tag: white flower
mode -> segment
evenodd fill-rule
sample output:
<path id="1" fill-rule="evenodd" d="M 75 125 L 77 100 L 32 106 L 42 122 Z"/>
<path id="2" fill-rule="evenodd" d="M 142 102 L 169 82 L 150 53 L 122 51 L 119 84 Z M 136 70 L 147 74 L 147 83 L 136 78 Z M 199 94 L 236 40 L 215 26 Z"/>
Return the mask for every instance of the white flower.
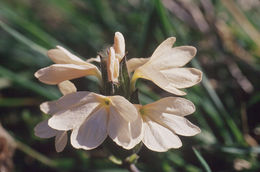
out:
<path id="1" fill-rule="evenodd" d="M 194 112 L 195 110 L 193 103 L 183 98 L 173 97 L 167 97 L 155 102 L 143 106 L 141 105 L 135 105 L 139 112 L 139 115 L 142 116 L 143 122 L 143 137 L 142 141 L 146 147 L 154 151 L 160 152 L 164 152 L 172 148 L 178 148 L 182 146 L 182 142 L 177 135 L 188 136 L 192 136 L 200 133 L 200 129 L 183 117 Z"/>
<path id="2" fill-rule="evenodd" d="M 53 129 L 65 131 L 72 130 L 71 139 L 72 145 L 76 148 L 81 148 L 87 150 L 93 149 L 100 145 L 105 139 L 109 135 L 114 142 L 126 149 L 131 149 L 138 143 L 141 141 L 142 122 L 135 107 L 131 103 L 121 96 L 104 96 L 89 92 L 83 91 L 66 95 L 56 101 L 46 102 L 41 105 L 41 109 L 45 112 L 53 116 L 48 121 L 48 125 Z M 133 123 L 136 125 L 129 125 Z"/>
<path id="3" fill-rule="evenodd" d="M 100 72 L 96 66 L 90 63 L 86 62 L 82 60 L 78 57 L 74 55 L 64 48 L 60 46 L 57 46 L 57 49 L 53 49 L 49 50 L 47 54 L 48 54 L 49 58 L 56 64 L 54 64 L 48 67 L 43 68 L 39 70 L 35 73 L 35 77 L 39 79 L 42 83 L 54 85 L 66 80 L 69 80 L 82 77 L 84 76 L 93 75 L 97 77 L 100 81 L 102 80 Z"/>
<path id="4" fill-rule="evenodd" d="M 59 152 L 63 151 L 67 143 L 68 138 L 67 136 L 67 132 L 65 131 L 56 130 L 48 126 L 48 119 L 47 119 L 36 125 L 36 126 L 34 129 L 35 135 L 41 138 L 48 138 L 55 137 L 55 147 L 57 152 Z M 59 84 L 58 85 L 59 88 L 63 95 L 69 94 L 77 91 L 77 90 L 73 83 L 69 81 L 64 81 Z M 48 112 L 44 110 L 46 109 L 40 109 L 45 113 L 47 113 Z"/>
<path id="5" fill-rule="evenodd" d="M 195 56 L 196 52 L 196 48 L 189 46 L 172 47 L 176 39 L 174 37 L 170 37 L 160 44 L 156 49 L 152 55 L 147 61 L 143 59 L 137 60 L 139 59 L 132 59 L 128 61 L 128 65 L 131 71 L 135 70 L 132 79 L 132 88 L 134 88 L 135 83 L 138 78 L 142 78 L 150 80 L 164 90 L 177 95 L 183 95 L 187 94 L 179 89 L 190 87 L 200 82 L 202 78 L 202 73 L 200 70 L 193 68 L 187 68 L 181 67 L 186 64 Z"/>

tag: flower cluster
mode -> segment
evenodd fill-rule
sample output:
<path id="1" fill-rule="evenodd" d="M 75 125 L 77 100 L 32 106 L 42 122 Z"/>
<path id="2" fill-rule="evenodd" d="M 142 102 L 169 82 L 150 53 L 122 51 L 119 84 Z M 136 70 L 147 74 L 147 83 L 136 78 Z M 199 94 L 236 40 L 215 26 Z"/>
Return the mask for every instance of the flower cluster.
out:
<path id="1" fill-rule="evenodd" d="M 114 44 L 105 53 L 99 54 L 96 58 L 85 61 L 74 55 L 62 47 L 58 46 L 54 49 L 48 51 L 48 56 L 55 64 L 36 71 L 35 75 L 40 81 L 46 84 L 57 85 L 63 95 L 60 99 L 53 101 L 45 102 L 40 105 L 41 111 L 52 116 L 48 119 L 43 121 L 35 127 L 35 135 L 44 138 L 55 137 L 55 147 L 58 152 L 62 151 L 66 145 L 68 140 L 67 131 L 71 131 L 70 141 L 73 147 L 88 150 L 93 149 L 101 145 L 108 136 L 118 145 L 126 149 L 131 149 L 141 142 L 148 148 L 154 151 L 163 152 L 173 148 L 178 148 L 182 146 L 182 142 L 177 135 L 188 136 L 192 136 L 199 133 L 200 129 L 187 120 L 184 116 L 191 114 L 195 111 L 195 107 L 191 101 L 178 97 L 166 97 L 150 104 L 142 105 L 138 103 L 137 92 L 135 87 L 137 79 L 142 78 L 151 81 L 164 90 L 175 95 L 181 96 L 187 94 L 180 89 L 193 86 L 201 81 L 202 75 L 201 71 L 193 68 L 188 68 L 182 67 L 187 63 L 196 55 L 196 48 L 189 46 L 172 47 L 175 41 L 174 37 L 168 38 L 158 46 L 150 58 L 133 58 L 127 61 L 125 50 L 125 41 L 123 36 L 120 32 L 116 32 L 114 38 Z M 84 91 L 78 91 L 74 85 L 70 80 L 91 75 L 97 77 L 100 87 L 100 93 Z M 91 64 L 94 60 L 98 65 Z"/>

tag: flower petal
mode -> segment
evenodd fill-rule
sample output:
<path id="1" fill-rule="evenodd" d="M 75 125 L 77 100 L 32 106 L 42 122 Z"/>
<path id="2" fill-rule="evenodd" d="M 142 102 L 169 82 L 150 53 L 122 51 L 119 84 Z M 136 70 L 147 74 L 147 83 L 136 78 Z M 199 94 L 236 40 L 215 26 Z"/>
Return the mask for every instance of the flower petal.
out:
<path id="1" fill-rule="evenodd" d="M 190 46 L 186 46 L 174 47 L 173 49 L 173 43 L 174 43 L 176 39 L 173 37 L 167 39 L 159 45 L 152 55 L 151 58 L 152 59 L 148 62 L 151 63 L 148 65 L 156 65 L 166 68 L 181 67 L 188 63 L 196 54 L 197 51 L 195 47 Z"/>
<path id="2" fill-rule="evenodd" d="M 100 63 L 101 61 L 101 59 L 99 55 L 97 55 L 96 58 L 90 58 L 85 61 L 89 63 L 95 62 Z"/>
<path id="3" fill-rule="evenodd" d="M 58 131 L 49 127 L 48 123 L 48 119 L 46 120 L 45 120 L 37 124 L 34 129 L 34 134 L 39 137 L 42 138 L 50 138 L 56 136 L 56 135 Z"/>
<path id="4" fill-rule="evenodd" d="M 119 60 L 116 58 L 114 49 L 115 48 L 111 47 L 110 46 L 109 53 L 107 64 L 107 65 L 108 81 L 117 82 L 118 82 L 119 72 Z"/>
<path id="5" fill-rule="evenodd" d="M 120 62 L 125 55 L 125 41 L 123 36 L 120 32 L 116 32 L 114 38 L 114 44 L 113 46 L 115 50 L 115 53 Z"/>
<path id="6" fill-rule="evenodd" d="M 130 73 L 134 71 L 138 68 L 146 63 L 151 59 L 149 58 L 133 58 L 129 60 L 128 59 L 127 64 L 128 72 Z"/>
<path id="7" fill-rule="evenodd" d="M 65 81 L 64 81 L 58 84 L 59 89 L 63 95 L 65 95 L 76 92 L 77 90 L 77 89 L 73 83 L 67 80 Z"/>
<path id="8" fill-rule="evenodd" d="M 185 95 L 186 93 L 178 89 L 181 88 L 186 88 L 195 85 L 201 81 L 202 77 L 202 73 L 201 71 L 194 68 L 178 68 L 162 69 L 156 68 L 153 66 L 147 66 L 146 68 L 142 67 L 138 68 L 136 71 L 135 75 L 142 78 L 151 80 L 152 81 L 161 88 L 171 93 L 178 95 Z"/>
<path id="9" fill-rule="evenodd" d="M 56 136 L 55 139 L 55 147 L 57 152 L 62 152 L 64 149 L 67 143 L 68 139 L 67 132 L 65 131 L 58 131 Z"/>
<path id="10" fill-rule="evenodd" d="M 146 114 L 149 115 L 158 116 L 158 114 L 165 113 L 167 113 L 180 116 L 185 116 L 194 113 L 195 109 L 195 108 L 194 104 L 190 101 L 186 99 L 178 97 L 165 97 L 167 98 L 163 98 L 157 101 L 143 106 L 143 108 Z"/>
<path id="11" fill-rule="evenodd" d="M 55 101 L 50 101 L 42 103 L 40 106 L 41 111 L 47 114 L 51 114 L 52 115 L 58 112 L 59 111 L 70 108 L 72 106 L 77 106 L 85 103 L 90 101 L 94 101 L 96 99 L 93 99 L 93 93 L 85 91 L 81 91 L 77 92 L 74 92 L 76 93 L 66 95 Z"/>
<path id="12" fill-rule="evenodd" d="M 48 67 L 43 68 L 39 70 L 35 73 L 35 77 L 39 79 L 42 82 L 46 84 L 49 84 L 54 85 L 66 80 L 69 80 L 82 77 L 84 76 L 93 75 L 97 76 L 99 78 L 100 73 L 96 66 L 92 65 L 93 64 L 85 65 L 65 64 L 55 64 Z"/>
<path id="13" fill-rule="evenodd" d="M 163 113 L 159 115 L 157 113 L 157 117 L 158 123 L 159 123 L 170 129 L 177 134 L 184 136 L 193 136 L 201 132 L 201 130 L 197 126 L 193 124 L 189 121 L 183 117 L 181 116 L 174 115 L 165 113 Z"/>
<path id="14" fill-rule="evenodd" d="M 143 118 L 144 122 L 143 127 L 144 132 L 144 136 L 143 140 L 142 140 L 146 147 L 150 149 L 151 150 L 159 152 L 164 152 L 172 148 L 178 148 L 182 146 L 182 144 L 178 136 L 173 133 L 173 132 L 157 123 L 151 120 L 148 116 L 144 116 Z"/>
<path id="15" fill-rule="evenodd" d="M 86 65 L 87 63 L 78 57 L 74 55 L 64 48 L 60 46 L 57 46 L 57 49 L 52 49 L 47 52 L 48 57 L 55 63 L 60 64 L 71 64 L 82 65 Z"/>
<path id="16" fill-rule="evenodd" d="M 129 122 L 120 115 L 115 108 L 116 107 L 112 107 L 110 108 L 109 117 L 108 126 L 107 130 L 108 134 L 114 142 L 120 146 L 121 146 L 126 149 L 130 149 L 135 145 L 131 144 L 131 140 L 132 136 L 131 135 L 131 131 Z"/>
<path id="17" fill-rule="evenodd" d="M 116 110 L 118 114 L 122 116 L 125 120 L 130 121 L 135 121 L 137 119 L 138 115 L 138 113 L 136 109 L 133 104 L 128 101 L 128 100 L 121 96 L 111 96 L 109 97 L 112 101 L 112 105 L 110 106 L 113 106 Z"/>
<path id="18" fill-rule="evenodd" d="M 80 127 L 73 130 L 72 132 L 71 141 L 72 145 L 76 148 L 81 148 L 87 150 L 93 149 L 97 147 L 104 141 L 107 136 L 107 123 L 108 115 L 105 108 L 99 108 L 99 109 L 89 116 L 89 117 Z"/>
<path id="19" fill-rule="evenodd" d="M 82 124 L 88 116 L 94 112 L 100 103 L 97 101 L 95 96 L 93 95 L 95 94 L 90 94 L 82 99 L 85 99 L 83 100 L 78 102 L 69 106 L 70 107 L 65 107 L 56 113 L 50 118 L 48 122 L 49 126 L 53 128 L 58 130 L 62 130 L 66 131 L 74 128 Z M 70 93 L 68 96 L 71 95 Z"/>
<path id="20" fill-rule="evenodd" d="M 129 145 L 130 149 L 139 143 L 140 143 L 143 137 L 143 129 L 142 131 L 143 126 L 142 128 L 143 122 L 142 118 L 139 114 L 137 118 L 135 121 L 131 122 L 130 123 L 131 139 L 131 141 Z"/>

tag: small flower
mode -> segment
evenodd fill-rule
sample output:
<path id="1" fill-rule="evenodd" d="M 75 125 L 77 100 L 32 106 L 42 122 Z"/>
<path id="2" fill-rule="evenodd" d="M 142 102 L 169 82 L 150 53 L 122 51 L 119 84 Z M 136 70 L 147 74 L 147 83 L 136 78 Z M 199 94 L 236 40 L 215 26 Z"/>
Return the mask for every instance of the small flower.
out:
<path id="1" fill-rule="evenodd" d="M 174 37 L 170 37 L 160 44 L 156 49 L 152 55 L 147 62 L 143 59 L 137 60 L 139 59 L 131 59 L 127 65 L 131 67 L 131 71 L 135 70 L 132 79 L 131 84 L 132 82 L 132 88 L 134 88 L 135 83 L 138 78 L 143 78 L 149 80 L 153 82 L 161 88 L 171 93 L 178 95 L 185 95 L 186 93 L 178 89 L 190 87 L 200 82 L 202 78 L 202 73 L 200 70 L 193 68 L 187 68 L 181 67 L 186 64 L 195 56 L 196 52 L 196 48 L 189 46 L 172 47 L 176 39 Z"/>
<path id="2" fill-rule="evenodd" d="M 193 103 L 183 98 L 173 97 L 167 97 L 155 102 L 143 106 L 141 105 L 135 105 L 139 113 L 142 117 L 143 123 L 143 137 L 142 141 L 146 147 L 154 151 L 160 152 L 164 152 L 172 148 L 178 148 L 182 146 L 181 140 L 179 138 L 176 134 L 184 136 L 192 136 L 200 133 L 200 129 L 183 117 L 194 112 L 195 110 Z"/>
<path id="3" fill-rule="evenodd" d="M 81 148 L 87 150 L 93 149 L 100 145 L 105 139 L 109 135 L 114 142 L 126 149 L 131 149 L 138 143 L 141 141 L 142 122 L 133 104 L 132 104 L 123 97 L 119 96 L 104 96 L 94 93 L 83 91 L 79 92 L 73 93 L 64 96 L 56 101 L 46 102 L 41 105 L 41 109 L 45 112 L 53 116 L 48 121 L 48 125 L 53 129 L 65 131 L 72 130 L 71 139 L 72 145 L 76 148 Z M 130 123 L 134 123 L 136 125 L 130 125 Z"/>
<path id="4" fill-rule="evenodd" d="M 38 124 L 36 126 L 34 129 L 35 135 L 41 138 L 48 138 L 55 137 L 55 147 L 57 152 L 59 152 L 63 151 L 67 143 L 68 138 L 67 136 L 67 132 L 65 131 L 56 130 L 48 126 L 48 120 L 50 119 L 46 119 Z M 69 94 L 77 91 L 77 90 L 73 83 L 69 81 L 64 81 L 59 84 L 58 85 L 59 88 L 63 95 Z M 48 112 L 44 110 L 46 109 L 40 109 L 45 113 L 47 113 Z"/>
<path id="5" fill-rule="evenodd" d="M 82 60 L 78 57 L 74 55 L 64 48 L 60 46 L 57 46 L 57 49 L 53 49 L 49 50 L 47 54 L 48 54 L 49 58 L 56 64 L 54 64 L 48 67 L 43 68 L 39 70 L 35 73 L 35 77 L 39 79 L 42 83 L 54 85 L 66 80 L 69 80 L 82 77 L 84 76 L 93 75 L 97 77 L 100 81 L 102 81 L 101 74 L 97 67 L 94 65 L 90 63 L 86 62 Z"/>

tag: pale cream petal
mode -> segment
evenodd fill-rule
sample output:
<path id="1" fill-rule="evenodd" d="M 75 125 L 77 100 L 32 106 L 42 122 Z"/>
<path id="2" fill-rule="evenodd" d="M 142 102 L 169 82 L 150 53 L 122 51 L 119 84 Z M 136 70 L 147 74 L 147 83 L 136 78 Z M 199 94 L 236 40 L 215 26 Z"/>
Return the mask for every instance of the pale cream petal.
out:
<path id="1" fill-rule="evenodd" d="M 152 55 L 154 57 L 158 57 L 161 53 L 162 55 L 163 51 L 166 51 L 170 48 L 168 47 L 172 48 L 174 43 L 175 43 L 176 39 L 175 37 L 171 37 L 167 39 L 160 44 L 155 50 Z"/>
<path id="2" fill-rule="evenodd" d="M 90 94 L 82 99 L 84 99 L 84 100 L 76 102 L 76 103 L 69 106 L 70 107 L 65 107 L 60 111 L 57 112 L 49 119 L 48 124 L 51 127 L 58 130 L 62 130 L 66 131 L 74 128 L 82 124 L 86 118 L 96 110 L 100 104 L 96 99 L 96 97 L 94 94 Z M 70 93 L 68 96 L 71 95 Z M 71 93 L 74 94 L 76 93 Z"/>
<path id="3" fill-rule="evenodd" d="M 39 123 L 38 123 L 34 129 L 34 131 L 35 135 L 41 138 L 50 138 L 56 136 L 56 135 L 58 131 L 49 127 L 48 123 L 48 119 L 43 121 Z"/>
<path id="4" fill-rule="evenodd" d="M 89 117 L 80 127 L 73 130 L 72 132 L 71 141 L 72 145 L 76 148 L 81 148 L 87 150 L 93 149 L 99 146 L 106 139 L 107 135 L 107 125 L 108 115 L 105 108 L 99 108 L 99 109 L 89 116 Z"/>
<path id="5" fill-rule="evenodd" d="M 82 124 L 87 117 L 96 109 L 99 104 L 98 102 L 90 102 L 83 105 L 78 106 L 58 112 L 51 117 L 48 122 L 48 125 L 55 129 L 59 130 L 63 130 L 66 131 L 74 128 Z"/>
<path id="6" fill-rule="evenodd" d="M 61 50 L 59 49 L 52 49 L 47 52 L 48 57 L 55 63 L 58 64 L 73 64 L 82 65 L 86 65 L 86 62 L 85 62 L 79 58 L 75 56 L 75 57 L 73 60 L 71 57 L 67 56 L 68 55 Z"/>
<path id="7" fill-rule="evenodd" d="M 114 107 L 111 107 L 109 113 L 109 117 L 108 126 L 107 130 L 108 134 L 114 142 L 120 146 L 121 146 L 126 149 L 130 149 L 134 147 L 134 146 L 131 142 L 132 137 L 131 135 L 131 131 L 129 122 L 122 117 L 116 110 Z"/>
<path id="8" fill-rule="evenodd" d="M 201 130 L 197 126 L 193 124 L 189 121 L 183 117 L 181 116 L 174 115 L 165 113 L 161 113 L 163 114 L 157 114 L 157 118 L 156 120 L 162 125 L 170 129 L 174 132 L 179 135 L 186 136 L 193 136 L 199 133 L 200 133 Z M 154 115 L 153 117 L 155 117 Z"/>
<path id="9" fill-rule="evenodd" d="M 115 55 L 116 53 L 118 60 L 119 58 L 119 63 L 125 55 L 125 41 L 123 36 L 120 32 L 116 32 L 114 38 L 114 44 L 113 46 L 115 50 Z"/>
<path id="10" fill-rule="evenodd" d="M 109 98 L 111 99 L 112 103 L 111 107 L 112 105 L 116 110 L 125 120 L 130 121 L 135 121 L 137 119 L 138 115 L 138 113 L 136 109 L 133 104 L 128 101 L 128 100 L 121 96 L 110 96 Z"/>
<path id="11" fill-rule="evenodd" d="M 177 89 L 190 87 L 194 85 L 195 85 L 201 81 L 202 77 L 202 73 L 201 71 L 194 68 L 181 68 L 161 69 L 154 69 L 153 66 L 149 66 L 145 68 L 138 68 L 135 74 L 136 76 L 153 81 L 156 85 L 165 90 L 171 93 L 178 95 L 185 95 L 186 93 Z"/>
<path id="12" fill-rule="evenodd" d="M 42 82 L 46 84 L 54 85 L 66 80 L 69 80 L 79 78 L 84 76 L 93 75 L 97 76 L 98 78 L 100 77 L 100 73 L 98 69 L 93 65 L 83 65 L 65 64 L 55 64 L 48 67 L 43 68 L 39 70 L 34 74 L 36 78 L 37 78 Z"/>
<path id="13" fill-rule="evenodd" d="M 40 106 L 41 111 L 47 114 L 51 114 L 52 115 L 56 113 L 65 109 L 68 109 L 72 107 L 81 105 L 88 102 L 95 101 L 95 99 L 93 99 L 93 93 L 85 91 L 80 91 L 78 92 L 74 92 L 76 93 L 66 95 L 55 101 L 50 101 L 42 103 Z"/>
<path id="14" fill-rule="evenodd" d="M 71 143 L 71 144 L 74 148 L 79 149 L 81 148 L 81 144 L 80 146 L 77 140 L 76 141 L 79 130 L 80 126 L 79 126 L 77 127 L 76 127 L 72 130 L 70 139 Z"/>
<path id="15" fill-rule="evenodd" d="M 178 136 L 173 133 L 173 132 L 157 123 L 151 120 L 148 116 L 144 116 L 143 118 L 144 122 L 143 126 L 144 134 L 143 140 L 142 140 L 145 146 L 151 150 L 159 152 L 164 152 L 172 148 L 178 148 L 182 146 L 182 144 Z"/>
<path id="16" fill-rule="evenodd" d="M 97 62 L 100 63 L 101 61 L 101 59 L 99 55 L 97 55 L 96 58 L 90 58 L 85 61 L 89 63 L 95 62 Z"/>
<path id="17" fill-rule="evenodd" d="M 195 108 L 194 104 L 190 101 L 186 99 L 178 97 L 165 97 L 167 98 L 163 98 L 157 101 L 143 106 L 143 108 L 146 114 L 149 115 L 151 115 L 150 114 L 155 116 L 162 113 L 167 113 L 180 116 L 185 116 L 191 114 L 195 112 Z"/>
<path id="18" fill-rule="evenodd" d="M 151 59 L 149 58 L 133 58 L 129 60 L 128 60 L 126 64 L 127 64 L 128 72 L 130 73 L 134 71 L 138 68 L 146 63 Z"/>
<path id="19" fill-rule="evenodd" d="M 58 84 L 59 89 L 63 95 L 65 95 L 76 92 L 77 90 L 77 89 L 73 83 L 67 80 L 65 81 L 64 81 Z"/>
<path id="20" fill-rule="evenodd" d="M 157 65 L 160 67 L 166 68 L 181 67 L 188 63 L 196 54 L 197 51 L 195 47 L 189 46 L 185 46 L 175 47 L 173 48 L 171 43 L 172 41 L 172 39 L 167 39 L 167 40 L 163 42 L 164 46 L 159 46 L 155 51 L 152 56 L 150 61 L 149 62 L 150 64 L 148 65 Z"/>
<path id="21" fill-rule="evenodd" d="M 113 47 L 110 47 L 109 52 L 107 64 L 108 82 L 109 81 L 114 82 L 118 82 L 119 70 L 119 62 L 115 55 L 115 51 Z"/>
<path id="22" fill-rule="evenodd" d="M 57 49 L 52 49 L 47 52 L 48 57 L 55 63 L 60 64 L 71 64 L 84 65 L 88 65 L 88 63 L 87 63 L 78 57 L 74 55 L 64 48 L 60 46 L 57 46 Z"/>
<path id="23" fill-rule="evenodd" d="M 137 118 L 135 121 L 131 122 L 130 123 L 131 139 L 131 141 L 129 145 L 130 148 L 135 146 L 139 143 L 140 143 L 143 137 L 143 121 L 141 116 L 139 114 Z"/>
<path id="24" fill-rule="evenodd" d="M 173 68 L 175 69 L 166 70 L 162 70 L 160 71 L 165 78 L 172 84 L 170 85 L 174 85 L 174 87 L 179 88 L 185 88 L 190 87 L 194 85 L 195 85 L 201 81 L 202 77 L 202 73 L 201 71 L 194 68 Z"/>
<path id="25" fill-rule="evenodd" d="M 58 131 L 56 136 L 55 139 L 55 148 L 57 152 L 62 152 L 67 144 L 68 139 L 67 132 L 65 131 Z"/>

